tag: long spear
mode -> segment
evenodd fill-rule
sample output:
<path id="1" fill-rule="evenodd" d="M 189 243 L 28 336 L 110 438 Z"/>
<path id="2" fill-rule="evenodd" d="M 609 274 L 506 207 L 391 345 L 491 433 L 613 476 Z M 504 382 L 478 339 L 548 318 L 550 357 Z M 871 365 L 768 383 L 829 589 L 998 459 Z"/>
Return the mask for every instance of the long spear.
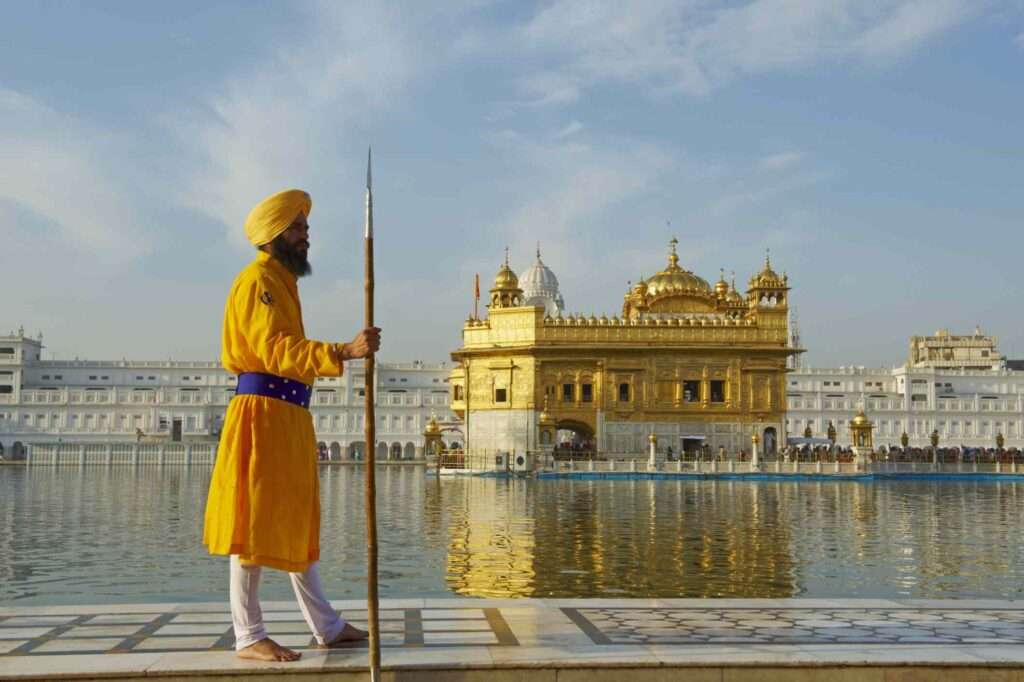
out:
<path id="1" fill-rule="evenodd" d="M 378 569 L 375 473 L 375 404 L 374 399 L 375 377 L 375 357 L 372 352 L 365 359 L 365 444 L 366 450 L 365 493 L 367 546 L 369 657 L 371 677 L 371 682 L 379 682 L 381 677 L 378 603 Z M 372 181 L 371 172 L 372 150 L 368 149 L 365 222 L 365 329 L 374 327 L 374 267 Z"/>

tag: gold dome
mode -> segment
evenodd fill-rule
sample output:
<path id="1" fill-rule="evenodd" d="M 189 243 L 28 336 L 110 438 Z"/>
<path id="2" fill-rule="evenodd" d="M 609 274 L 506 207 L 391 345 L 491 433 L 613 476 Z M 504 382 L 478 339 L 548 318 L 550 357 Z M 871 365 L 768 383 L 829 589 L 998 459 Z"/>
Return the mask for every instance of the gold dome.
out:
<path id="1" fill-rule="evenodd" d="M 676 251 L 677 239 L 673 238 L 670 242 L 670 248 L 669 263 L 667 268 L 659 272 L 646 281 L 647 292 L 651 297 L 682 290 L 696 290 L 702 293 L 711 294 L 711 288 L 708 282 L 693 273 L 682 268 L 678 264 L 679 259 Z"/>
<path id="2" fill-rule="evenodd" d="M 727 296 L 729 289 L 729 285 L 724 278 L 724 269 L 720 269 L 720 278 L 715 285 L 715 293 L 718 298 L 723 299 Z"/>
<path id="3" fill-rule="evenodd" d="M 548 410 L 548 400 L 546 395 L 545 397 L 543 407 L 539 415 L 538 420 L 539 425 L 544 426 L 550 426 L 555 424 L 555 420 L 551 416 Z"/>
<path id="4" fill-rule="evenodd" d="M 851 421 L 851 426 L 871 426 L 871 422 L 867 417 L 863 409 L 864 408 L 860 408 L 857 414 Z"/>
<path id="5" fill-rule="evenodd" d="M 496 309 L 522 306 L 522 291 L 519 286 L 518 278 L 509 266 L 508 257 L 508 250 L 506 246 L 505 260 L 495 277 L 494 284 L 490 291 L 490 301 L 488 305 L 488 309 Z"/>
<path id="6" fill-rule="evenodd" d="M 507 262 L 505 262 L 500 269 L 495 277 L 493 288 L 503 290 L 514 289 L 518 288 L 518 278 Z"/>
<path id="7" fill-rule="evenodd" d="M 735 273 L 733 273 L 730 286 L 726 296 L 726 301 L 732 305 L 744 305 L 745 303 L 743 296 L 737 291 L 735 284 Z"/>
<path id="8" fill-rule="evenodd" d="M 432 416 L 426 427 L 425 431 L 425 435 L 434 435 L 440 433 L 440 428 L 436 418 Z"/>

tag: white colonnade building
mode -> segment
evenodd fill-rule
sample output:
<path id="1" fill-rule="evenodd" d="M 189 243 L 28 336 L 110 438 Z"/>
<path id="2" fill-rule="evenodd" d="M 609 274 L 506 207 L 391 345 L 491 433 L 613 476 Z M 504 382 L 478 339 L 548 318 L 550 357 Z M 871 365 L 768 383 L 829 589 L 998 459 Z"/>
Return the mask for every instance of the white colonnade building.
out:
<path id="1" fill-rule="evenodd" d="M 998 352 L 995 338 L 976 330 L 974 334 L 961 336 L 951 335 L 948 330 L 939 330 L 934 336 L 911 337 L 909 358 L 903 365 L 892 368 L 868 368 L 856 366 L 827 369 L 817 368 L 796 368 L 787 377 L 787 434 L 799 438 L 809 426 L 814 437 L 826 437 L 829 421 L 835 426 L 838 445 L 850 446 L 849 423 L 861 405 L 875 426 L 874 439 L 876 446 L 900 446 L 902 434 L 907 433 L 910 447 L 930 447 L 929 437 L 933 431 L 938 431 L 941 447 L 996 447 L 996 435 L 1003 434 L 1005 448 L 1024 448 L 1024 369 L 1020 362 L 1008 361 Z"/>
<path id="2" fill-rule="evenodd" d="M 237 379 L 216 362 L 193 361 L 69 360 L 42 359 L 42 336 L 30 337 L 21 330 L 0 337 L 0 455 L 16 459 L 28 444 L 60 443 L 217 442 Z M 455 419 L 449 409 L 448 375 L 452 369 L 448 363 L 413 362 L 376 365 L 377 459 L 396 460 L 422 458 L 423 432 L 432 417 L 443 423 Z M 343 377 L 317 379 L 310 408 L 318 443 L 335 460 L 362 458 L 364 451 L 364 402 L 366 377 L 362 360 L 347 363 Z M 455 431 L 445 433 L 444 443 L 462 442 L 462 435 Z"/>
<path id="3" fill-rule="evenodd" d="M 1024 365 L 1002 358 L 992 337 L 979 333 L 956 337 L 943 330 L 932 337 L 912 337 L 910 359 L 900 367 L 795 368 L 787 377 L 786 435 L 800 437 L 809 426 L 814 437 L 825 437 L 830 421 L 836 429 L 837 445 L 850 446 L 849 422 L 862 405 L 875 426 L 876 445 L 898 445 L 905 430 L 911 447 L 928 447 L 930 434 L 937 429 L 942 447 L 967 446 L 995 447 L 996 434 L 1003 434 L 1006 447 L 1024 448 Z M 216 362 L 42 360 L 42 337 L 28 337 L 22 331 L 0 336 L 0 453 L 11 459 L 26 444 L 59 442 L 98 443 L 137 443 L 141 430 L 145 442 L 213 442 L 218 438 L 236 380 Z M 449 363 L 378 363 L 376 381 L 378 432 L 377 456 L 381 459 L 410 459 L 422 455 L 424 429 L 432 416 L 444 424 L 457 422 L 450 410 Z M 318 442 L 335 459 L 353 459 L 364 453 L 363 395 L 365 379 L 362 362 L 348 363 L 343 377 L 317 380 L 311 410 Z M 445 433 L 445 444 L 465 442 L 459 430 Z"/>

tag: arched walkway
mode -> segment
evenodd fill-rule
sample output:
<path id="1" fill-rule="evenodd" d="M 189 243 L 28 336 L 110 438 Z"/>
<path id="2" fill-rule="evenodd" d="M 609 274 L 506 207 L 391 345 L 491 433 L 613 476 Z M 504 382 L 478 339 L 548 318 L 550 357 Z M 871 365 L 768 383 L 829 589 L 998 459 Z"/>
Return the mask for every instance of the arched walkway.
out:
<path id="1" fill-rule="evenodd" d="M 378 443 L 375 454 L 376 459 L 381 460 L 387 459 L 388 453 L 388 444 L 382 441 Z"/>
<path id="2" fill-rule="evenodd" d="M 777 450 L 777 433 L 775 427 L 767 427 L 763 433 L 763 445 L 765 454 L 775 454 Z"/>
<path id="3" fill-rule="evenodd" d="M 404 450 L 403 459 L 415 459 L 415 444 L 411 442 L 407 442 L 405 446 Z"/>
<path id="4" fill-rule="evenodd" d="M 336 441 L 331 443 L 330 448 L 330 460 L 335 461 L 339 461 L 341 458 L 341 445 Z"/>
<path id="5" fill-rule="evenodd" d="M 393 442 L 390 447 L 389 456 L 387 457 L 391 460 L 400 460 L 402 457 L 402 444 L 399 442 Z"/>
<path id="6" fill-rule="evenodd" d="M 346 458 L 350 460 L 361 460 L 365 458 L 365 441 L 356 441 L 349 444 L 346 449 Z"/>
<path id="7" fill-rule="evenodd" d="M 585 422 L 574 420 L 559 420 L 556 424 L 556 434 L 554 454 L 556 458 L 590 458 L 596 451 L 596 442 L 593 429 Z"/>
<path id="8" fill-rule="evenodd" d="M 11 458 L 15 460 L 20 460 L 25 458 L 25 448 L 23 444 L 19 441 L 15 441 L 12 446 L 11 454 Z"/>

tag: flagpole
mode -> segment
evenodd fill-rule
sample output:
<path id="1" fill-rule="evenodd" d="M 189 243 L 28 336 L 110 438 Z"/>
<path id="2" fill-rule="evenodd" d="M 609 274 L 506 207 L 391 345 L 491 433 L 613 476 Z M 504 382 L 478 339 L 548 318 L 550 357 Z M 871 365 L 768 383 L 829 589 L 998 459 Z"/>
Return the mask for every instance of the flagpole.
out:
<path id="1" fill-rule="evenodd" d="M 375 402 L 374 398 L 375 380 L 375 355 L 371 352 L 365 359 L 365 446 L 366 450 L 365 485 L 368 590 L 367 597 L 367 607 L 369 638 L 369 662 L 372 682 L 379 682 L 381 678 L 378 585 L 378 565 L 375 474 Z M 365 221 L 365 328 L 374 328 L 374 266 L 372 185 L 371 168 L 372 150 L 368 149 Z"/>

